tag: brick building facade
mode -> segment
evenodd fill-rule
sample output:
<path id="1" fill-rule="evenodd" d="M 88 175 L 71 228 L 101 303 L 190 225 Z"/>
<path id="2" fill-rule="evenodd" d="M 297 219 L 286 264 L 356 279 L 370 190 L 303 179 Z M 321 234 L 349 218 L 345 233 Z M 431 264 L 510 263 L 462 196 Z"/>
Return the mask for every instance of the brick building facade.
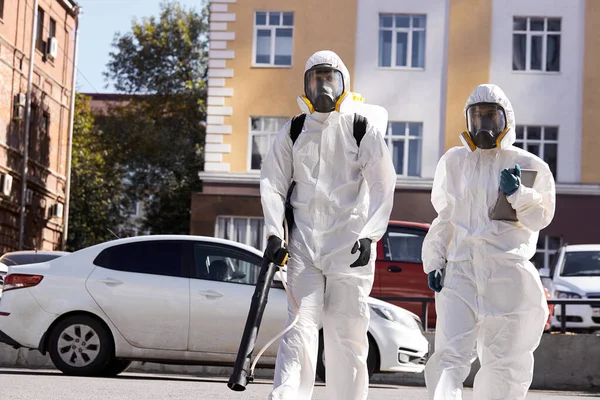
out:
<path id="1" fill-rule="evenodd" d="M 75 51 L 78 5 L 72 0 L 38 0 L 32 82 L 30 124 L 26 187 L 25 197 L 21 196 L 25 139 L 25 126 L 27 119 L 27 98 L 34 17 L 34 1 L 13 0 L 0 2 L 0 252 L 19 250 L 21 205 L 25 204 L 24 220 L 23 249 L 39 249 L 52 250 L 62 248 L 68 182 L 71 112 Z"/>

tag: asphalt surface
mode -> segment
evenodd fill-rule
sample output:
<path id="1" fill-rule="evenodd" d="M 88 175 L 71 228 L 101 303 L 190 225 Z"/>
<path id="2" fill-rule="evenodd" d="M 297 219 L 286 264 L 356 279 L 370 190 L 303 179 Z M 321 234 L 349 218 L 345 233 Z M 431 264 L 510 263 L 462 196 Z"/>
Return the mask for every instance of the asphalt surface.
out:
<path id="1" fill-rule="evenodd" d="M 100 400 L 126 399 L 137 400 L 197 399 L 216 400 L 242 399 L 247 400 L 266 400 L 272 386 L 271 381 L 260 381 L 250 384 L 245 392 L 233 392 L 226 387 L 226 378 L 200 378 L 185 376 L 139 374 L 135 373 L 125 373 L 116 378 L 86 378 L 65 376 L 58 372 L 50 370 L 0 369 L 0 400 Z M 371 385 L 369 400 L 424 400 L 428 397 L 424 388 L 381 385 Z M 527 400 L 569 400 L 600 399 L 600 394 L 593 394 L 557 392 L 532 392 L 528 395 Z M 312 400 L 326 400 L 327 398 L 324 385 L 318 383 Z M 471 391 L 466 388 L 464 400 L 473 400 Z"/>

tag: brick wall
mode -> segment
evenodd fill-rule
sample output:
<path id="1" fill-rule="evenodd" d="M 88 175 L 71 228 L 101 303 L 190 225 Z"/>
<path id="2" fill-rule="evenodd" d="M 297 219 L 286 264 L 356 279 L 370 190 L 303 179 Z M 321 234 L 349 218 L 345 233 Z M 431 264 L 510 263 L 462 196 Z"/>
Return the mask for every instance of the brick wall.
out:
<path id="1" fill-rule="evenodd" d="M 25 249 L 58 249 L 62 242 L 63 218 L 51 217 L 49 210 L 54 203 L 65 204 L 69 117 L 73 54 L 73 32 L 75 20 L 58 0 L 40 0 L 39 5 L 45 11 L 43 37 L 47 38 L 50 17 L 56 22 L 56 35 L 59 45 L 57 57 L 51 61 L 40 50 L 35 51 L 32 100 L 32 123 L 30 133 L 28 172 L 28 188 L 33 191 L 32 201 L 26 207 Z M 5 2 L 4 24 L 0 24 L 0 173 L 9 173 L 13 178 L 12 190 L 9 196 L 0 196 L 0 252 L 17 250 L 19 235 L 19 208 L 21 200 L 21 180 L 25 125 L 24 120 L 14 120 L 14 107 L 15 95 L 19 93 L 27 94 L 31 25 L 33 16 L 32 3 L 21 0 Z"/>

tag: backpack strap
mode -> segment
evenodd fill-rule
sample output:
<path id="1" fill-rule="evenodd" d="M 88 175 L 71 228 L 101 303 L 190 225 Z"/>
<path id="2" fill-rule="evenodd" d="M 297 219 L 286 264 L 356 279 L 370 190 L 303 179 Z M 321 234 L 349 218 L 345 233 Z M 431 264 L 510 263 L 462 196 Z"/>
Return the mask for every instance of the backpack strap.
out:
<path id="1" fill-rule="evenodd" d="M 353 134 L 357 143 L 357 144 L 360 148 L 360 143 L 362 139 L 366 133 L 367 127 L 367 119 L 363 116 L 356 113 L 355 112 L 354 117 Z"/>
<path id="2" fill-rule="evenodd" d="M 295 142 L 302 131 L 306 117 L 306 114 L 303 113 L 292 118 L 290 132 L 290 137 L 292 141 L 293 145 Z"/>

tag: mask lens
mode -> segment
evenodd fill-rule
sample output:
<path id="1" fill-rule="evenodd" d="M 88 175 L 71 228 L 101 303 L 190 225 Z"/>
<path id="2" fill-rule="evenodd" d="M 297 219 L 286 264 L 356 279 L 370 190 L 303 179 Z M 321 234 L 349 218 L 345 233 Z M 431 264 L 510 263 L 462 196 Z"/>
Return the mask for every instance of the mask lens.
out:
<path id="1" fill-rule="evenodd" d="M 343 77 L 340 71 L 338 71 L 329 67 L 319 67 L 308 70 L 305 76 L 305 96 L 314 104 L 320 96 L 326 95 L 331 98 L 334 102 L 337 101 L 344 91 Z"/>
<path id="2" fill-rule="evenodd" d="M 467 126 L 471 135 L 475 135 L 480 131 L 491 131 L 496 138 L 506 127 L 506 117 L 503 108 L 497 104 L 477 104 L 468 108 L 467 115 Z"/>

